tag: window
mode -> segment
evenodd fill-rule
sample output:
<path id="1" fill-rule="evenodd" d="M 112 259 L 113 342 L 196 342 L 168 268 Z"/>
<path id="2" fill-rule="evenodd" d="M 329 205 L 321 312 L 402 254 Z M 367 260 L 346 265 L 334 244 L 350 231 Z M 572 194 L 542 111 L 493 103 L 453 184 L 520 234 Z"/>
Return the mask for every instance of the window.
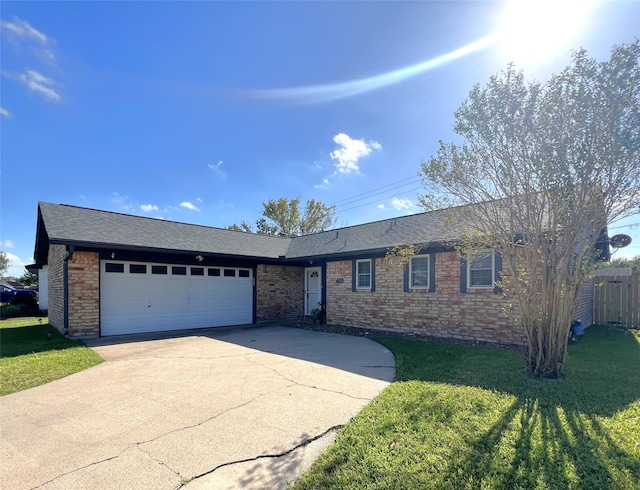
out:
<path id="1" fill-rule="evenodd" d="M 476 288 L 493 288 L 495 280 L 495 265 L 494 254 L 491 254 L 468 262 L 468 281 L 469 287 Z"/>
<path id="2" fill-rule="evenodd" d="M 173 266 L 172 269 L 172 274 L 175 275 L 186 275 L 186 267 L 182 266 Z"/>
<path id="3" fill-rule="evenodd" d="M 204 274 L 204 268 L 200 267 L 191 267 L 191 275 L 194 276 L 203 276 Z"/>
<path id="4" fill-rule="evenodd" d="M 156 265 L 152 265 L 152 274 L 157 274 L 166 275 L 168 270 L 167 266 Z"/>
<path id="5" fill-rule="evenodd" d="M 224 277 L 234 277 L 236 276 L 236 272 L 235 269 L 224 269 Z"/>
<path id="6" fill-rule="evenodd" d="M 208 271 L 208 276 L 220 276 L 221 274 L 221 272 L 219 268 L 209 268 Z"/>
<path id="7" fill-rule="evenodd" d="M 142 264 L 130 264 L 129 267 L 129 273 L 132 274 L 146 274 L 147 270 L 147 269 L 146 265 Z"/>
<path id="8" fill-rule="evenodd" d="M 239 273 L 239 277 L 243 277 L 247 278 L 250 277 L 250 271 L 248 270 L 239 270 L 238 273 Z"/>
<path id="9" fill-rule="evenodd" d="M 356 286 L 359 289 L 371 289 L 371 259 L 365 260 L 356 260 L 356 271 L 357 275 Z"/>
<path id="10" fill-rule="evenodd" d="M 419 255 L 413 257 L 410 259 L 409 268 L 410 288 L 415 289 L 429 289 L 429 255 Z"/>
<path id="11" fill-rule="evenodd" d="M 118 263 L 106 263 L 105 266 L 105 272 L 114 273 L 124 273 L 124 264 Z"/>

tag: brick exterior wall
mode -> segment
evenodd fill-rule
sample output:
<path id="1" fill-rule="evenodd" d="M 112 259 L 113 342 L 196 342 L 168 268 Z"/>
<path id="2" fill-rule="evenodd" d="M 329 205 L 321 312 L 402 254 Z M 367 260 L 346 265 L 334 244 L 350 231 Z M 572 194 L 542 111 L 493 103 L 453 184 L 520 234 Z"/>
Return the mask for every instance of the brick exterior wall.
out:
<path id="1" fill-rule="evenodd" d="M 63 245 L 50 245 L 48 253 L 48 313 L 49 323 L 64 334 L 64 274 L 63 269 L 64 257 L 66 253 L 66 247 Z"/>
<path id="2" fill-rule="evenodd" d="M 68 263 L 68 303 L 69 307 L 68 318 L 68 336 L 73 337 L 99 337 L 100 304 L 99 291 L 99 255 L 95 252 L 80 252 L 76 251 Z"/>
<path id="3" fill-rule="evenodd" d="M 300 267 L 260 264 L 257 268 L 256 278 L 257 292 L 257 322 L 299 318 L 303 316 L 304 302 L 304 269 Z"/>
<path id="4" fill-rule="evenodd" d="M 435 262 L 435 292 L 420 290 L 403 291 L 403 268 L 384 258 L 376 258 L 375 291 L 363 290 L 352 291 L 352 261 L 327 262 L 327 322 L 330 324 L 382 329 L 452 339 L 519 345 L 523 342 L 523 332 L 518 319 L 517 310 L 505 307 L 507 300 L 503 294 L 495 294 L 492 289 L 468 289 L 467 293 L 460 293 L 460 261 L 457 252 L 436 253 Z"/>
<path id="5" fill-rule="evenodd" d="M 589 279 L 584 282 L 579 296 L 578 301 L 575 319 L 581 321 L 583 327 L 588 327 L 593 324 L 594 306 L 594 279 Z"/>

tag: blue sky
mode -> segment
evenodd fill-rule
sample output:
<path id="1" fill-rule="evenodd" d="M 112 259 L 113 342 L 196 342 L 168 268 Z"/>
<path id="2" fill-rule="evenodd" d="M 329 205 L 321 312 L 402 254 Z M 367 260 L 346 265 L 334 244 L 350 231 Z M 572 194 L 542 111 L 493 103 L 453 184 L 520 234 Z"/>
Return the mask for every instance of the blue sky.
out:
<path id="1" fill-rule="evenodd" d="M 439 140 L 452 141 L 454 113 L 475 83 L 484 83 L 513 59 L 530 79 L 544 80 L 568 64 L 571 50 L 583 46 L 597 59 L 607 59 L 612 44 L 633 42 L 640 34 L 640 1 L 591 2 L 582 0 L 565 11 L 562 2 L 535 2 L 536 7 L 505 22 L 512 5 L 502 2 L 3 2 L 1 13 L 1 203 L 0 248 L 11 255 L 10 275 L 20 276 L 32 259 L 38 200 L 43 200 L 220 227 L 243 221 L 256 222 L 265 199 L 302 196 L 338 205 L 339 224 L 354 224 L 417 212 L 417 196 L 424 192 L 417 177 L 420 162 L 434 154 Z M 613 225 L 612 232 L 632 234 L 634 242 L 623 254 L 640 256 L 640 216 Z"/>

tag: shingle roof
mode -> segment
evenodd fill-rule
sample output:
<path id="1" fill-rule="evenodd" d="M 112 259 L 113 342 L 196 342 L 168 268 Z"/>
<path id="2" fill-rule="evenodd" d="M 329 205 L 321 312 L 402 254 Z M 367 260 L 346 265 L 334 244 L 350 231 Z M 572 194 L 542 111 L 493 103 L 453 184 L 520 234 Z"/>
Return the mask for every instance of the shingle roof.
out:
<path id="1" fill-rule="evenodd" d="M 291 243 L 287 252 L 287 258 L 310 258 L 316 256 L 347 254 L 366 251 L 380 251 L 400 244 L 437 242 L 442 243 L 459 237 L 459 232 L 451 227 L 444 226 L 442 210 L 372 222 L 294 238 Z"/>
<path id="2" fill-rule="evenodd" d="M 58 243 L 91 246 L 103 246 L 107 245 L 131 248 L 207 253 L 237 256 L 275 258 L 286 254 L 290 239 L 235 231 L 123 214 L 67 205 L 40 202 L 39 207 L 46 232 L 50 243 Z"/>
<path id="3" fill-rule="evenodd" d="M 98 210 L 68 205 L 39 202 L 39 208 L 42 221 L 38 226 L 43 226 L 49 243 L 73 244 L 77 246 L 100 247 L 109 246 L 145 250 L 207 253 L 230 256 L 274 259 L 285 258 L 290 260 L 316 258 L 324 256 L 353 254 L 360 252 L 385 250 L 398 244 L 408 243 L 441 242 L 457 238 L 456 230 L 444 225 L 442 211 L 435 211 L 351 226 L 299 237 L 287 238 L 248 233 Z M 36 260 L 46 260 L 44 243 L 36 244 Z M 42 239 L 39 231 L 37 241 Z"/>

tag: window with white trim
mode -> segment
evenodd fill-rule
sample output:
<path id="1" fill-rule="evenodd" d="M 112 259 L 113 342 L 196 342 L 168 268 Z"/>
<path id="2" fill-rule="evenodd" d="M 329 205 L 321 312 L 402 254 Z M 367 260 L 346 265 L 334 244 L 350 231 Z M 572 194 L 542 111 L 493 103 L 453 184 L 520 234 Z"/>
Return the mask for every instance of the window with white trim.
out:
<path id="1" fill-rule="evenodd" d="M 495 254 L 489 254 L 488 256 L 480 257 L 468 262 L 468 285 L 472 288 L 494 288 L 495 284 Z"/>
<path id="2" fill-rule="evenodd" d="M 356 275 L 357 273 L 356 288 L 359 289 L 371 289 L 371 259 L 364 260 L 356 260 Z"/>
<path id="3" fill-rule="evenodd" d="M 409 287 L 412 289 L 429 289 L 429 255 L 418 255 L 411 258 L 409 264 Z"/>

